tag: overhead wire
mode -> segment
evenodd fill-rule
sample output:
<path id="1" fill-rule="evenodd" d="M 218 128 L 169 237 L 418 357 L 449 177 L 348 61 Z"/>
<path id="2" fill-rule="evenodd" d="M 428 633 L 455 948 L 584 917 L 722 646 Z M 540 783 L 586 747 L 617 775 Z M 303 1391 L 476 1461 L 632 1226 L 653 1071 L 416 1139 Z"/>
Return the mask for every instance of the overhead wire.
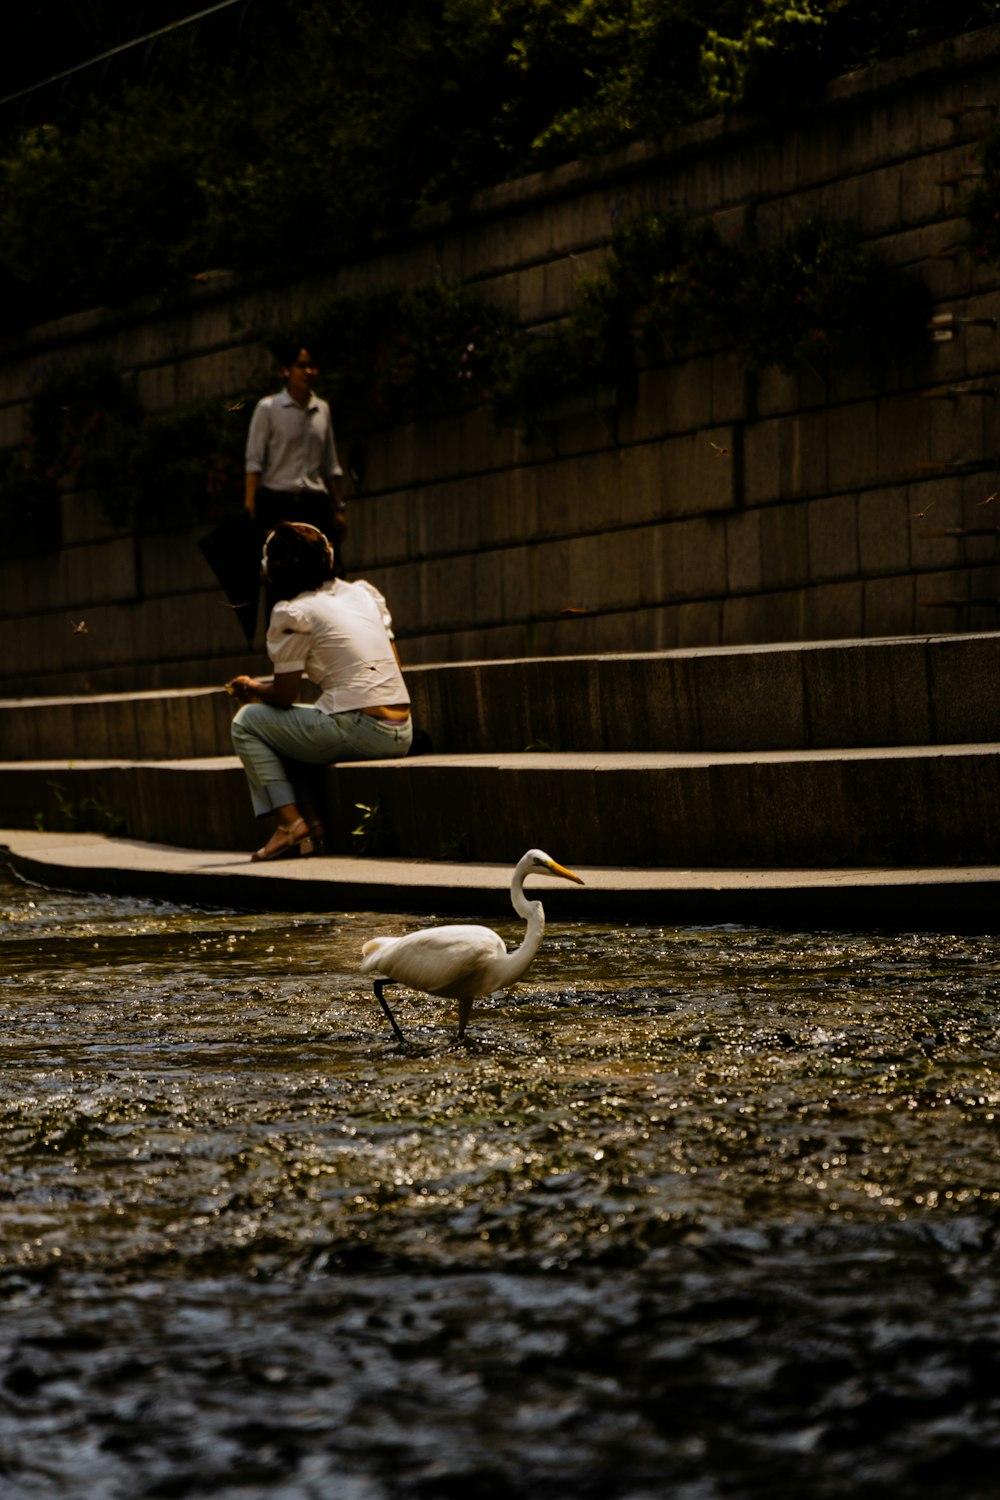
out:
<path id="1" fill-rule="evenodd" d="M 4 97 L 0 99 L 0 108 L 17 102 L 55 84 L 64 83 L 75 75 L 101 64 L 106 65 L 113 59 L 136 48 L 144 46 L 150 47 L 162 36 L 176 32 L 186 26 L 205 19 L 212 15 L 238 5 L 246 6 L 251 0 L 218 0 L 218 3 L 179 19 L 142 36 L 116 46 Z"/>

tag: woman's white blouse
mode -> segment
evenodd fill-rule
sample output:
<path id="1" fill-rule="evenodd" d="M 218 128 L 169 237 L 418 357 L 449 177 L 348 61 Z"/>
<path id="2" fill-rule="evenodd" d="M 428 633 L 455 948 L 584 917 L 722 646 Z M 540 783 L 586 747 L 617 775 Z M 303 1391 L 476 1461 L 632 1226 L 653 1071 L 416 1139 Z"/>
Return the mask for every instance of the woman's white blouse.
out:
<path id="1" fill-rule="evenodd" d="M 302 672 L 322 689 L 316 707 L 330 714 L 380 705 L 406 705 L 410 700 L 392 649 L 392 621 L 383 595 L 366 581 L 332 580 L 317 591 L 304 593 L 273 606 L 267 638 L 267 648 L 275 673 Z"/>

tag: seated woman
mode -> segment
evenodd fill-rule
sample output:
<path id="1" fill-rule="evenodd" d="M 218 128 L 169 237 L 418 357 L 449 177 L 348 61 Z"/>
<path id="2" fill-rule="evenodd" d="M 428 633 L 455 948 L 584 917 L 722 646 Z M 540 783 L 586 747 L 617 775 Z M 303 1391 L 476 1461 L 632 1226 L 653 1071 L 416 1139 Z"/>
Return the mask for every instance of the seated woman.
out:
<path id="1" fill-rule="evenodd" d="M 232 741 L 246 772 L 253 806 L 258 818 L 277 813 L 277 827 L 268 842 L 251 857 L 256 862 L 321 851 L 324 832 L 315 811 L 301 794 L 308 777 L 304 770 L 346 760 L 367 760 L 406 756 L 412 740 L 409 701 L 391 631 L 391 621 L 383 596 L 366 581 L 348 582 L 334 576 L 334 550 L 324 533 L 302 522 L 282 522 L 268 535 L 263 555 L 264 577 L 280 599 L 271 613 L 266 646 L 275 671 L 271 685 L 242 674 L 227 684 L 227 689 L 242 705 L 232 724 Z M 303 672 L 322 689 L 315 705 L 296 702 Z"/>

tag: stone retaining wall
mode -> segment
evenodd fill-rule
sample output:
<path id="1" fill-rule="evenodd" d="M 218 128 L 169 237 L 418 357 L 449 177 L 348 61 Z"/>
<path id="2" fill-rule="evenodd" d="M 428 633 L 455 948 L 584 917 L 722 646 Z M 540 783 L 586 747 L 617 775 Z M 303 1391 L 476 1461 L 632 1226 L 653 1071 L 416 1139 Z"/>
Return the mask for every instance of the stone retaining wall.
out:
<path id="1" fill-rule="evenodd" d="M 1000 27 L 836 81 L 817 115 L 786 130 L 715 119 L 685 130 L 669 147 L 640 146 L 481 193 L 463 216 L 428 212 L 366 262 L 339 267 L 328 278 L 261 291 L 209 273 L 179 309 L 149 317 L 98 310 L 43 327 L 0 347 L 0 446 L 21 440 L 27 396 L 54 366 L 110 352 L 149 412 L 239 389 L 262 359 L 254 331 L 286 320 L 332 293 L 462 278 L 533 326 L 566 313 L 577 276 L 601 256 L 616 217 L 653 206 L 713 216 L 721 229 L 768 236 L 818 212 L 854 221 L 865 237 L 930 287 L 938 311 L 956 314 L 955 334 L 876 391 L 861 375 L 824 382 L 812 374 L 747 376 L 729 351 L 707 346 L 640 371 L 635 401 L 556 412 L 534 432 L 498 431 L 483 410 L 338 437 L 364 444 L 364 488 L 352 493 L 348 564 L 383 587 L 394 611 L 404 663 L 993 629 L 1000 595 L 994 511 L 983 502 L 996 486 L 999 277 L 962 246 L 961 196 L 976 169 L 976 143 L 1000 100 Z M 0 565 L 0 690 L 9 695 L 205 684 L 263 658 L 260 639 L 250 654 L 190 534 L 155 530 L 137 539 L 108 526 L 97 496 L 65 495 L 62 552 Z"/>

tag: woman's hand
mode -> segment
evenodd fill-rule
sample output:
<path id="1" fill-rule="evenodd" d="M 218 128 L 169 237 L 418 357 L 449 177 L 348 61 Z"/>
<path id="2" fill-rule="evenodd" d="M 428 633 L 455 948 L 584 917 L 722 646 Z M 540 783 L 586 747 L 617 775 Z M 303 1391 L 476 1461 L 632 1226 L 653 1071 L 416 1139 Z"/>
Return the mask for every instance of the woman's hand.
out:
<path id="1" fill-rule="evenodd" d="M 262 685 L 250 676 L 243 674 L 234 678 L 225 685 L 227 693 L 241 704 L 258 701 Z"/>
<path id="2" fill-rule="evenodd" d="M 245 674 L 236 677 L 226 684 L 226 691 L 241 704 L 257 702 L 281 709 L 288 709 L 296 702 L 302 679 L 301 670 L 287 673 L 278 673 L 269 681 L 261 681 Z"/>

